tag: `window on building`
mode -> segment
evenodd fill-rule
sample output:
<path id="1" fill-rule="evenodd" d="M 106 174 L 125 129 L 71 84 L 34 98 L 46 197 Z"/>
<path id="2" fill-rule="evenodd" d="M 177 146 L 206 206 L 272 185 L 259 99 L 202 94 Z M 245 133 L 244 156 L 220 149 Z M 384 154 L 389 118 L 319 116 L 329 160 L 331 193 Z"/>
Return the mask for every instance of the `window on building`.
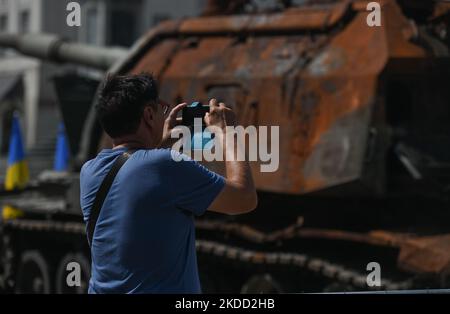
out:
<path id="1" fill-rule="evenodd" d="M 8 18 L 7 14 L 1 14 L 0 17 L 0 32 L 8 32 Z M 0 49 L 0 56 L 4 56 L 6 50 L 4 49 Z"/>
<path id="2" fill-rule="evenodd" d="M 92 7 L 86 10 L 86 39 L 87 43 L 94 44 L 98 44 L 98 14 L 98 10 L 96 7 Z"/>
<path id="3" fill-rule="evenodd" d="M 8 30 L 8 16 L 6 14 L 2 14 L 1 16 L 0 14 L 0 32 L 7 32 Z"/>
<path id="4" fill-rule="evenodd" d="M 20 13 L 19 30 L 20 33 L 25 33 L 30 32 L 30 12 L 27 10 L 25 10 Z"/>
<path id="5" fill-rule="evenodd" d="M 116 9 L 112 11 L 110 22 L 111 26 L 110 40 L 110 44 L 113 45 L 123 46 L 127 47 L 132 45 L 137 38 L 136 29 L 136 19 L 133 13 L 129 11 L 125 11 Z"/>

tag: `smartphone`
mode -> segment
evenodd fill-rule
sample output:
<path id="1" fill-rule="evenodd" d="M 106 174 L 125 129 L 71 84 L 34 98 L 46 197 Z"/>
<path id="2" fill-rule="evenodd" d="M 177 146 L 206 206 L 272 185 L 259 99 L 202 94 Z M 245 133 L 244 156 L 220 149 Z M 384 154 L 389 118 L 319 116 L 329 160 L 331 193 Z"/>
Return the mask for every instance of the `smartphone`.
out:
<path id="1" fill-rule="evenodd" d="M 199 118 L 201 118 L 203 122 L 202 121 L 203 130 L 205 127 L 204 118 L 206 113 L 209 112 L 210 107 L 206 105 L 204 105 L 200 102 L 194 102 L 184 108 L 183 107 L 182 116 L 182 124 L 189 127 L 193 127 L 194 125 L 194 119 Z"/>

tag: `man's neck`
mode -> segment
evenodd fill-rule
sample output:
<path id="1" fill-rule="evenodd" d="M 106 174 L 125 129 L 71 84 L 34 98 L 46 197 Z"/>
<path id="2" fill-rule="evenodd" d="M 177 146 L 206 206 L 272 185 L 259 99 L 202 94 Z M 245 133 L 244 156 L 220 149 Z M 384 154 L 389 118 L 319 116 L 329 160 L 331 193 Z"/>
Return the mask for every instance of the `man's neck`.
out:
<path id="1" fill-rule="evenodd" d="M 121 141 L 113 141 L 113 149 L 127 148 L 130 149 L 151 149 L 141 141 L 137 140 L 123 140 Z"/>

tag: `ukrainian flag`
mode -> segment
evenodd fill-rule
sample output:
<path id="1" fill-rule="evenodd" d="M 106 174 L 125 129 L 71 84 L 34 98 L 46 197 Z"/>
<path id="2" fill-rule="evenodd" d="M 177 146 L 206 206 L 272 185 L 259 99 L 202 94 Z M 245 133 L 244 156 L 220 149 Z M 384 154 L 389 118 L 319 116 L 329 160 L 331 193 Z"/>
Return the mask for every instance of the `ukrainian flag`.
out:
<path id="1" fill-rule="evenodd" d="M 68 160 L 69 162 L 69 149 L 65 132 L 64 124 L 60 123 L 58 131 L 57 141 L 55 153 L 54 164 L 54 170 L 59 172 L 63 172 L 68 170 L 69 165 Z"/>
<path id="2" fill-rule="evenodd" d="M 25 187 L 29 180 L 29 171 L 27 163 L 25 159 L 24 149 L 23 144 L 21 132 L 19 122 L 19 118 L 16 112 L 13 117 L 11 134 L 9 146 L 9 155 L 6 175 L 5 184 L 5 189 L 10 190 L 21 189 Z"/>

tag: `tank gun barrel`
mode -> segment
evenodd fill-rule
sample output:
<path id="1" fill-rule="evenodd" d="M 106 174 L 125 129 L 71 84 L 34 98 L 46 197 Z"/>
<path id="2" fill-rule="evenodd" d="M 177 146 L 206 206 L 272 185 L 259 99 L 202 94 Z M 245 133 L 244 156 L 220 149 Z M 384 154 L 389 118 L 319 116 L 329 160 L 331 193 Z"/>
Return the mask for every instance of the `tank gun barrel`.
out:
<path id="1" fill-rule="evenodd" d="M 79 43 L 73 43 L 54 35 L 46 34 L 23 34 L 23 35 L 4 33 L 0 33 L 0 47 L 14 49 L 21 54 L 40 59 L 55 62 L 73 63 L 90 67 L 102 70 L 107 70 L 117 61 L 127 55 L 127 50 L 122 48 L 100 47 Z"/>

